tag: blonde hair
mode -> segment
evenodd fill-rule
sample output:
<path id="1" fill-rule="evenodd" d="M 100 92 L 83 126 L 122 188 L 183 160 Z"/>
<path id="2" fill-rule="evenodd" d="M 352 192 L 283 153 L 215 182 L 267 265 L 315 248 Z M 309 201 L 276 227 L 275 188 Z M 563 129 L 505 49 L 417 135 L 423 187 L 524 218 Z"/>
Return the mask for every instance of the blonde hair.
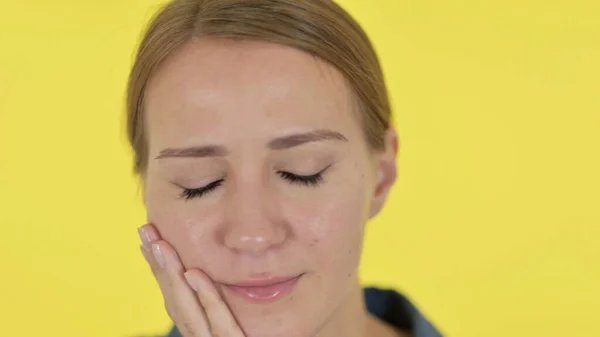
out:
<path id="1" fill-rule="evenodd" d="M 381 68 L 375 51 L 368 37 L 356 21 L 336 3 L 330 0 L 172 0 L 163 7 L 151 21 L 140 43 L 129 79 L 127 93 L 127 127 L 128 139 L 134 151 L 134 172 L 141 175 L 145 172 L 148 154 L 143 112 L 144 92 L 149 79 L 165 59 L 176 50 L 195 38 L 212 37 L 231 39 L 248 39 L 264 41 L 293 47 L 313 55 L 331 64 L 343 74 L 356 99 L 367 143 L 374 150 L 384 150 L 384 134 L 390 125 L 391 109 Z"/>

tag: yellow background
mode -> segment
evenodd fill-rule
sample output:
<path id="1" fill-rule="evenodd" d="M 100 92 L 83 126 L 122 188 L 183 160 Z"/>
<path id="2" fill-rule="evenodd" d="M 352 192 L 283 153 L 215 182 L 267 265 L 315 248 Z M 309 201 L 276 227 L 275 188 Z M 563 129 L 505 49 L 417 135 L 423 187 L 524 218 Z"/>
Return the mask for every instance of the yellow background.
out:
<path id="1" fill-rule="evenodd" d="M 600 247 L 600 2 L 595 0 L 512 0 L 508 1 L 450 0 L 348 0 L 340 2 L 361 22 L 372 37 L 383 62 L 392 97 L 402 144 L 399 162 L 399 181 L 382 216 L 370 224 L 361 272 L 365 283 L 394 287 L 406 293 L 447 335 L 467 337 L 544 336 L 600 336 Z M 2 0 L 0 7 L 0 336 L 124 337 L 166 331 L 169 324 L 160 294 L 138 250 L 137 228 L 144 221 L 144 212 L 131 171 L 131 158 L 123 134 L 123 102 L 126 78 L 139 32 L 159 2 L 147 0 L 66 1 Z"/>

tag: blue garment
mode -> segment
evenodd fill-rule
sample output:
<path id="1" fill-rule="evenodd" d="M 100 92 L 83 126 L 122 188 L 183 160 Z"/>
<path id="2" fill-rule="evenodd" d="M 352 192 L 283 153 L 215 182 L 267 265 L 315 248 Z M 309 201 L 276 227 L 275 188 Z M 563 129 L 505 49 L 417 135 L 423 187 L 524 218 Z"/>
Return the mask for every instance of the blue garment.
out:
<path id="1" fill-rule="evenodd" d="M 393 290 L 372 288 L 365 288 L 364 290 L 366 305 L 369 312 L 384 321 L 398 329 L 410 333 L 412 337 L 443 337 L 428 320 L 405 297 Z M 177 329 L 173 328 L 171 332 L 165 337 L 182 337 Z"/>

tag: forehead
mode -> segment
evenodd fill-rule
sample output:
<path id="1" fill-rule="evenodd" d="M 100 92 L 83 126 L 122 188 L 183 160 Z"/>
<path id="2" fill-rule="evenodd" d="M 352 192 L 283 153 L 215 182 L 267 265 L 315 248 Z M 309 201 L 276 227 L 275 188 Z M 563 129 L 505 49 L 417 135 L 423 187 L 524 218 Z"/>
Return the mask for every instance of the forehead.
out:
<path id="1" fill-rule="evenodd" d="M 357 127 L 350 91 L 343 76 L 334 67 L 319 59 L 296 49 L 272 43 L 253 41 L 237 41 L 217 39 L 201 39 L 189 43 L 169 57 L 152 78 L 147 88 L 145 100 L 145 112 L 147 116 L 147 126 L 151 141 L 159 138 L 160 142 L 177 143 L 190 138 L 221 138 L 235 130 L 253 138 L 279 136 L 276 132 L 297 131 L 318 128 L 352 129 Z"/>

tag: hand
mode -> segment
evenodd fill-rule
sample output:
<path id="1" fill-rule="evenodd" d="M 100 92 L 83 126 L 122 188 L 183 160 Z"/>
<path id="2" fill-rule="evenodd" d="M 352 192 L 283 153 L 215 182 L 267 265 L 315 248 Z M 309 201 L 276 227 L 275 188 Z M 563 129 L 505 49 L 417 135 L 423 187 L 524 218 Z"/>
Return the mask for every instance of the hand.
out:
<path id="1" fill-rule="evenodd" d="M 156 228 L 148 223 L 139 229 L 142 241 L 141 250 L 146 260 L 149 264 L 163 294 L 166 310 L 180 332 L 185 337 L 243 337 L 244 335 L 227 306 L 221 298 L 209 277 L 199 269 L 191 269 L 185 270 L 176 252 L 166 241 L 162 240 Z"/>

